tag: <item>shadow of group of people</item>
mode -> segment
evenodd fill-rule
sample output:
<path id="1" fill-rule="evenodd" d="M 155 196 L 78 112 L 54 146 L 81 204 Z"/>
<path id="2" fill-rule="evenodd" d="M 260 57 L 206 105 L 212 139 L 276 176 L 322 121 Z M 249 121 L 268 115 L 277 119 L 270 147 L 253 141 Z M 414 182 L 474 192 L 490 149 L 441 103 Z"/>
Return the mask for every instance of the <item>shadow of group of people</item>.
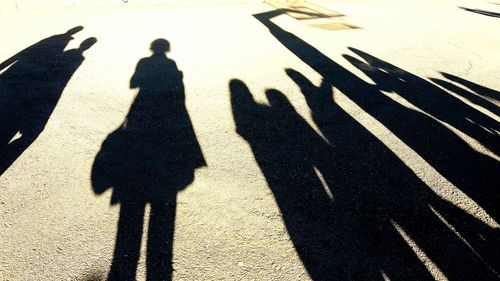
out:
<path id="1" fill-rule="evenodd" d="M 249 144 L 281 211 L 285 225 L 299 255 L 313 280 L 421 280 L 445 278 L 452 280 L 498 280 L 500 267 L 496 254 L 500 249 L 500 231 L 438 196 L 389 148 L 335 102 L 333 88 L 341 92 L 363 110 L 383 125 L 456 187 L 476 202 L 496 221 L 499 217 L 500 193 L 497 188 L 500 168 L 497 160 L 474 149 L 448 127 L 450 126 L 473 138 L 491 152 L 498 154 L 498 122 L 431 83 L 419 77 L 357 49 L 350 48 L 361 60 L 345 54 L 347 60 L 376 82 L 375 86 L 365 82 L 303 40 L 272 22 L 273 18 L 282 14 L 287 10 L 275 10 L 254 15 L 282 45 L 322 76 L 322 83 L 318 88 L 300 73 L 292 69 L 285 70 L 289 77 L 300 89 L 311 111 L 312 118 L 320 131 L 320 135 L 297 113 L 284 94 L 274 89 L 266 90 L 268 105 L 255 102 L 245 83 L 237 79 L 230 81 L 231 103 L 237 131 Z M 498 100 L 500 93 L 448 74 L 443 75 L 451 81 L 461 84 L 470 91 L 443 80 L 433 79 L 436 84 L 455 91 L 457 95 L 493 109 L 497 107 L 491 100 Z M 420 110 L 408 108 L 385 95 L 382 91 L 395 93 Z"/>
<path id="2" fill-rule="evenodd" d="M 368 84 L 298 37 L 282 29 L 270 20 L 284 12 L 283 9 L 255 15 L 285 47 L 322 76 L 322 85 L 316 86 L 297 70 L 286 69 L 287 75 L 300 89 L 311 111 L 312 118 L 322 134 L 317 133 L 294 108 L 283 93 L 275 89 L 265 91 L 269 104 L 257 103 L 243 80 L 232 79 L 229 84 L 232 111 L 238 134 L 247 141 L 281 211 L 284 223 L 301 260 L 313 280 L 428 280 L 440 274 L 452 280 L 493 280 L 499 278 L 500 265 L 496 257 L 500 247 L 499 230 L 488 225 L 437 195 L 387 146 L 335 102 L 333 86 L 382 124 L 455 186 L 479 204 L 495 220 L 499 219 L 498 161 L 473 149 L 443 123 L 447 124 L 470 136 L 494 153 L 499 153 L 498 122 L 444 91 L 437 84 L 495 113 L 499 93 L 452 75 L 443 74 L 450 81 L 434 79 L 434 84 L 357 49 L 349 49 L 361 59 L 346 55 L 346 59 L 375 81 L 375 85 Z M 195 169 L 207 166 L 185 105 L 183 74 L 166 54 L 171 49 L 168 40 L 158 39 L 151 43 L 152 55 L 139 61 L 130 82 L 130 88 L 139 90 L 124 121 L 104 141 L 93 165 L 91 177 L 94 192 L 99 195 L 112 188 L 111 203 L 121 205 L 113 259 L 108 276 L 108 280 L 135 280 L 148 205 L 150 206 L 147 230 L 146 274 L 148 280 L 170 280 L 173 274 L 172 257 L 177 193 L 193 182 Z M 52 36 L 22 51 L 0 65 L 0 138 L 0 176 L 41 133 L 70 78 L 84 60 L 83 53 L 97 41 L 94 37 L 84 40 L 79 48 L 63 51 L 81 27 L 76 27 L 63 34 Z M 382 91 L 396 93 L 427 114 L 407 108 L 385 95 Z M 429 263 L 439 272 L 429 271 Z"/>
<path id="3" fill-rule="evenodd" d="M 166 280 L 171 278 L 173 270 L 171 263 L 177 193 L 193 181 L 195 169 L 206 165 L 201 149 L 197 141 L 186 107 L 182 72 L 178 70 L 175 62 L 166 56 L 171 44 L 165 39 L 157 39 L 151 43 L 152 56 L 139 60 L 129 88 L 140 90 L 131 106 L 128 114 L 122 124 L 106 138 L 95 160 L 91 175 L 94 192 L 100 195 L 108 189 L 113 189 L 111 204 L 120 204 L 120 215 L 113 259 L 108 280 L 135 280 L 140 252 L 146 206 L 150 205 L 148 226 L 147 253 L 147 280 Z M 93 37 L 83 40 L 78 48 L 65 50 L 75 34 L 84 28 L 78 25 L 64 33 L 48 37 L 14 55 L 0 64 L 0 175 L 4 173 L 15 161 L 37 138 L 45 127 L 71 77 L 84 61 L 83 52 L 92 47 L 98 40 Z"/>
<path id="4" fill-rule="evenodd" d="M 9 58 L 0 64 L 0 175 L 34 142 L 43 130 L 48 120 L 55 108 L 67 83 L 84 60 L 83 52 L 91 47 L 97 40 L 92 37 L 82 41 L 79 48 L 64 51 L 74 34 L 84 29 L 79 25 L 62 34 L 53 35 L 38 42 Z"/>

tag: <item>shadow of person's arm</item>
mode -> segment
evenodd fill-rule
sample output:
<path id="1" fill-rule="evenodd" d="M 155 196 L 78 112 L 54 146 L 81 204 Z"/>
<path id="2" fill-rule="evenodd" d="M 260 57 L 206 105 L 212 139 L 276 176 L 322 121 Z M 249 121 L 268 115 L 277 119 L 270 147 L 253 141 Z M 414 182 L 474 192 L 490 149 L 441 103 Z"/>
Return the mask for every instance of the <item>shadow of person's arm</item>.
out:
<path id="1" fill-rule="evenodd" d="M 430 80 L 441 87 L 446 89 L 462 97 L 475 104 L 480 106 L 485 109 L 486 109 L 499 116 L 500 116 L 500 107 L 495 104 L 493 99 L 487 98 L 483 96 L 473 93 L 463 88 L 457 86 L 447 81 L 435 78 L 430 78 Z"/>
<path id="2" fill-rule="evenodd" d="M 285 70 L 288 75 L 299 87 L 301 91 L 305 98 L 308 105 L 313 112 L 317 112 L 322 107 L 330 105 L 333 102 L 331 84 L 332 83 L 323 78 L 321 84 L 318 88 L 308 79 L 301 73 L 293 69 L 289 68 Z"/>
<path id="3" fill-rule="evenodd" d="M 134 89 L 142 87 L 141 86 L 144 82 L 145 77 L 144 68 L 144 59 L 141 59 L 138 63 L 136 67 L 135 71 L 130 81 L 130 89 Z"/>
<path id="4" fill-rule="evenodd" d="M 481 96 L 490 98 L 496 102 L 500 102 L 500 91 L 495 90 L 475 83 L 473 82 L 459 77 L 448 73 L 441 72 L 441 76 L 442 75 L 446 78 L 454 82 L 462 85 L 468 88 L 476 93 Z"/>
<path id="5" fill-rule="evenodd" d="M 17 61 L 18 61 L 21 53 L 19 53 L 13 56 L 1 63 L 0 64 L 0 73 L 5 69 L 9 67 L 9 66 L 13 64 Z"/>
<path id="6" fill-rule="evenodd" d="M 291 79 L 298 85 L 311 111 L 314 122 L 319 126 L 321 130 L 329 130 L 334 123 L 344 118 L 343 112 L 339 107 L 334 100 L 334 93 L 332 87 L 332 82 L 325 78 L 322 79 L 320 86 L 316 86 L 307 78 L 301 73 L 293 69 L 286 69 L 286 72 Z"/>
<path id="7" fill-rule="evenodd" d="M 379 93 L 376 91 L 399 92 L 412 92 L 407 84 L 411 77 L 407 72 L 397 69 L 394 67 L 390 67 L 386 64 L 382 64 L 382 61 L 377 61 L 372 57 L 364 56 L 357 52 L 355 53 L 362 57 L 364 61 L 347 54 L 341 55 L 344 59 L 361 71 L 372 80 L 376 83 L 373 87 L 377 90 L 373 93 Z M 356 50 L 353 48 L 348 48 L 351 50 Z"/>

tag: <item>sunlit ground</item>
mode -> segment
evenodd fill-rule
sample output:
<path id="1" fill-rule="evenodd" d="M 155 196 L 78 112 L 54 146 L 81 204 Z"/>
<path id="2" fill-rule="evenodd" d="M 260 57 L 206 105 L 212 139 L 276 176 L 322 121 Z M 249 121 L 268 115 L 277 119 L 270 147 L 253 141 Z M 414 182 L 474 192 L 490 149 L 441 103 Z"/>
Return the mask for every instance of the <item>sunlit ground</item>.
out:
<path id="1" fill-rule="evenodd" d="M 131 0 L 126 4 L 119 2 L 64 7 L 30 8 L 0 7 L 0 177 L 0 280 L 166 280 L 229 280 L 499 280 L 500 266 L 497 256 L 500 251 L 499 132 L 500 67 L 500 5 L 494 1 L 330 1 L 301 4 L 225 3 L 149 4 Z M 132 193 L 116 201 L 118 188 L 141 191 L 142 185 L 172 192 L 165 201 L 156 192 L 149 197 Z M 167 39 L 171 50 L 164 56 L 152 56 L 151 43 L 157 39 Z M 157 202 L 166 215 L 149 211 Z M 140 248 L 140 256 L 129 258 L 134 247 Z M 149 58 L 150 65 L 137 66 L 141 58 Z M 120 207 L 126 224 L 119 225 Z"/>

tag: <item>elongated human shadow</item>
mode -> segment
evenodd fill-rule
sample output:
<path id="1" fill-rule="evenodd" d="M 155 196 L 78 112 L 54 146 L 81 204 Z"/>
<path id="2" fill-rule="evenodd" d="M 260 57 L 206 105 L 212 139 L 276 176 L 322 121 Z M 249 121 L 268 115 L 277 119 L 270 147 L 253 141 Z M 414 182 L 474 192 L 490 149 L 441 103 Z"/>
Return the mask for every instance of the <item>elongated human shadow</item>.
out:
<path id="1" fill-rule="evenodd" d="M 392 101 L 387 100 L 384 105 L 390 113 L 372 110 L 373 114 L 396 135 L 412 148 L 447 179 L 473 199 L 493 217 L 498 220 L 500 213 L 500 193 L 496 187 L 500 179 L 500 163 L 493 158 L 478 152 L 454 133 L 432 117 L 405 108 Z M 376 82 L 377 89 L 396 93 L 414 105 L 435 117 L 477 140 L 494 152 L 498 152 L 500 142 L 498 122 L 454 97 L 427 81 L 386 62 L 356 49 L 350 48 L 357 54 L 366 61 L 364 62 L 348 55 L 343 56 Z M 379 91 L 369 93 L 382 101 L 384 95 Z M 361 99 L 355 99 L 361 103 Z"/>
<path id="2" fill-rule="evenodd" d="M 500 124 L 495 120 L 466 104 L 457 98 L 447 93 L 426 80 L 382 60 L 354 48 L 348 48 L 362 58 L 365 62 L 356 59 L 345 54 L 344 57 L 364 72 L 377 83 L 377 89 L 396 93 L 418 108 L 438 119 L 450 125 L 477 140 L 494 152 L 500 152 L 500 138 L 496 132 L 500 131 Z"/>
<path id="3" fill-rule="evenodd" d="M 496 18 L 500 18 L 500 13 L 498 13 L 490 11 L 480 9 L 470 8 L 463 7 L 459 7 L 459 8 L 464 10 L 468 12 L 470 12 L 487 16 Z"/>
<path id="4" fill-rule="evenodd" d="M 259 14 L 254 16 L 267 27 L 272 35 L 294 54 L 347 96 L 366 112 L 383 124 L 393 133 L 421 156 L 441 174 L 475 201 L 495 219 L 500 218 L 500 193 L 495 187 L 500 179 L 499 173 L 500 165 L 498 161 L 475 150 L 453 132 L 436 119 L 423 113 L 402 106 L 397 102 L 382 93 L 380 89 L 393 90 L 412 102 L 436 113 L 436 106 L 427 103 L 438 103 L 443 100 L 446 107 L 450 104 L 455 105 L 469 113 L 476 119 L 472 120 L 482 125 L 469 124 L 465 116 L 458 112 L 463 118 L 458 119 L 447 113 L 439 114 L 439 117 L 448 118 L 447 121 L 455 122 L 456 128 L 466 131 L 469 135 L 475 138 L 494 151 L 498 150 L 498 136 L 482 127 L 497 129 L 498 125 L 489 118 L 467 106 L 459 105 L 455 99 L 451 103 L 448 98 L 436 97 L 447 93 L 421 81 L 410 75 L 392 77 L 388 74 L 381 75 L 382 70 L 376 72 L 372 71 L 379 65 L 370 67 L 356 59 L 346 54 L 345 58 L 363 70 L 377 81 L 377 85 L 371 85 L 359 78 L 303 40 L 273 23 L 271 19 L 283 13 L 280 9 Z M 416 93 L 424 95 L 429 90 L 433 97 L 415 97 Z M 410 86 L 401 86 L 402 81 L 398 84 L 393 81 L 402 78 Z M 359 55 L 368 60 L 364 53 L 351 48 Z M 453 108 L 447 107 L 443 109 L 453 111 Z M 380 65 L 382 60 L 377 60 Z"/>
<path id="5" fill-rule="evenodd" d="M 73 39 L 72 35 L 84 28 L 80 26 L 70 29 L 65 33 L 56 35 L 46 38 L 16 54 L 0 64 L 0 175 L 33 143 L 43 130 L 48 120 L 55 108 L 67 83 L 84 60 L 83 52 L 91 47 L 97 40 L 93 38 L 89 38 L 83 41 L 79 48 L 64 52 L 65 46 Z"/>
<path id="6" fill-rule="evenodd" d="M 475 92 L 479 95 L 483 97 L 488 97 L 498 102 L 500 101 L 500 92 L 496 90 L 488 88 L 483 86 L 456 76 L 448 73 L 442 73 L 444 72 L 440 73 L 447 79 L 451 81 L 455 82 L 464 86 Z"/>
<path id="7" fill-rule="evenodd" d="M 424 183 L 389 149 L 339 107 L 331 97 L 330 88 L 336 88 L 386 127 L 458 187 L 474 199 L 492 215 L 497 215 L 498 208 L 495 203 L 499 193 L 492 188 L 497 177 L 498 163 L 492 159 L 476 152 L 441 123 L 425 114 L 406 108 L 382 93 L 380 89 L 396 91 L 391 83 L 371 85 L 360 79 L 304 41 L 273 23 L 271 19 L 284 11 L 278 10 L 255 15 L 283 45 L 323 77 L 323 84 L 318 89 L 296 71 L 288 70 L 289 75 L 300 87 L 311 109 L 315 122 L 332 147 L 328 149 L 314 141 L 294 143 L 303 134 L 300 126 L 288 133 L 274 133 L 288 135 L 279 139 L 288 144 L 286 154 L 297 155 L 293 150 L 306 150 L 301 154 L 311 158 L 318 154 L 326 155 L 291 174 L 287 173 L 294 157 L 283 155 L 284 144 L 272 145 L 272 137 L 266 136 L 274 131 L 281 132 L 290 127 L 275 120 L 294 120 L 293 124 L 300 124 L 296 119 L 279 115 L 271 121 L 249 122 L 238 116 L 246 116 L 237 112 L 246 112 L 237 99 L 232 104 L 238 131 L 250 144 L 282 211 L 285 223 L 296 248 L 312 278 L 316 280 L 344 279 L 371 280 L 388 278 L 392 280 L 423 280 L 431 278 L 426 260 L 431 261 L 443 277 L 452 280 L 467 280 L 473 278 L 488 280 L 498 280 L 499 265 L 494 256 L 500 243 L 498 229 L 485 224 L 438 196 Z M 310 208 L 312 215 L 293 220 L 294 212 L 309 213 L 298 208 L 308 204 L 309 197 L 294 190 L 322 190 L 311 183 L 301 185 L 299 170 L 309 171 L 312 164 L 331 189 L 333 199 L 332 208 L 323 207 L 324 203 L 310 203 L 317 208 Z M 447 118 L 465 130 L 479 134 L 483 133 L 443 113 L 440 118 Z M 426 105 L 429 111 L 435 110 L 425 98 L 407 98 L 420 106 Z M 474 110 L 439 96 L 447 104 L 457 105 L 469 112 Z M 232 85 L 231 93 L 246 92 L 245 87 Z M 280 124 L 258 135 L 259 126 L 266 128 L 276 122 Z M 480 122 L 490 122 L 487 117 L 474 112 Z M 430 85 L 420 85 L 418 79 L 415 86 L 429 90 Z M 315 243 L 304 240 L 309 234 Z M 245 106 L 257 112 L 258 106 Z M 270 100 L 270 110 L 277 109 Z M 407 94 L 402 89 L 396 88 L 402 95 Z M 296 201 L 307 201 L 293 207 Z M 472 176 L 476 181 L 462 178 Z M 405 80 L 413 77 L 404 76 L 399 78 Z M 238 98 L 248 103 L 249 98 Z M 319 247 L 317 241 L 326 241 Z M 432 278 L 438 277 L 434 269 Z M 439 90 L 430 88 L 434 94 Z M 258 113 L 255 118 L 266 115 Z M 307 229 L 312 224 L 315 230 Z"/>
<path id="8" fill-rule="evenodd" d="M 97 194 L 101 194 L 110 187 L 113 191 L 111 204 L 120 204 L 120 214 L 114 254 L 108 280 L 135 280 L 140 251 L 146 205 L 150 204 L 146 260 L 147 280 L 170 280 L 172 276 L 172 246 L 174 233 L 177 192 L 185 188 L 193 182 L 195 169 L 206 165 L 185 105 L 185 97 L 182 72 L 178 70 L 175 62 L 165 55 L 170 49 L 170 43 L 164 39 L 157 39 L 151 43 L 152 55 L 139 61 L 135 72 L 130 82 L 130 88 L 139 88 L 139 92 L 133 103 L 125 120 L 119 128 L 109 135 L 103 143 L 93 165 L 92 180 L 94 190 Z"/>
<path id="9" fill-rule="evenodd" d="M 483 96 L 480 94 L 469 89 L 465 89 L 456 85 L 451 82 L 440 79 L 434 78 L 429 79 L 436 84 L 458 95 L 472 103 L 477 105 L 483 108 L 488 110 L 494 114 L 500 117 L 500 107 L 495 104 L 496 103 L 500 105 L 500 101 L 496 101 L 491 98 Z M 491 129 L 484 128 L 484 130 L 491 130 L 490 134 L 494 135 L 496 133 Z"/>
<path id="10" fill-rule="evenodd" d="M 450 280 L 465 274 L 491 279 L 498 277 L 492 268 L 494 253 L 491 247 L 498 247 L 497 240 L 492 239 L 498 234 L 489 227 L 440 198 L 430 190 L 382 143 L 333 102 L 327 81 L 318 89 L 298 72 L 288 70 L 290 77 L 299 85 L 311 108 L 314 120 L 329 142 L 320 137 L 294 109 L 283 94 L 273 89 L 267 91 L 269 106 L 255 102 L 245 83 L 232 79 L 230 86 L 232 108 L 237 131 L 249 144 L 281 211 L 285 225 L 299 255 L 313 280 L 383 280 L 384 276 L 394 280 L 433 280 L 432 276 L 407 242 L 418 244 Z M 473 250 L 459 238 L 440 220 L 440 216 L 446 217 L 463 231 L 471 245 L 478 247 Z M 477 256 L 477 249 L 487 250 L 490 255 Z M 456 254 L 452 256 L 441 248 L 451 249 Z M 480 240 L 477 231 L 488 241 Z"/>
<path id="11" fill-rule="evenodd" d="M 429 79 L 440 86 L 481 107 L 488 110 L 494 114 L 500 117 L 500 92 L 477 84 L 473 82 L 464 79 L 447 73 L 441 73 L 446 80 L 434 78 Z M 496 132 L 492 132 L 493 135 Z"/>

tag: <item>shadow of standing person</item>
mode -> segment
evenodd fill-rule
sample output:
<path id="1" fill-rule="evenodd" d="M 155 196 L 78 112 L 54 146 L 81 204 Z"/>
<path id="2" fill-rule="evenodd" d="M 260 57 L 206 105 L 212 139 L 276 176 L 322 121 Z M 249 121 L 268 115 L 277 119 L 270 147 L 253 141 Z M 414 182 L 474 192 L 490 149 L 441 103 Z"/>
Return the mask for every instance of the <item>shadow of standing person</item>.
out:
<path id="1" fill-rule="evenodd" d="M 113 260 L 108 277 L 109 280 L 135 280 L 139 256 L 146 204 L 150 204 L 146 265 L 147 269 L 147 280 L 171 280 L 173 268 L 171 263 L 177 192 L 186 187 L 193 182 L 195 169 L 206 165 L 203 155 L 196 138 L 186 107 L 182 72 L 177 69 L 176 63 L 165 55 L 171 47 L 166 39 L 157 39 L 151 43 L 152 56 L 140 60 L 130 82 L 130 87 L 140 89 L 123 124 L 106 138 L 95 160 L 92 172 L 92 180 L 94 191 L 99 195 L 109 188 L 113 189 L 111 204 L 120 204 L 120 215 Z"/>
<path id="2" fill-rule="evenodd" d="M 31 145 L 43 130 L 59 99 L 66 85 L 73 74 L 83 61 L 83 52 L 91 46 L 90 41 L 95 43 L 96 39 L 89 39 L 78 49 L 63 52 L 68 43 L 74 38 L 71 36 L 84 28 L 79 26 L 69 30 L 65 33 L 54 35 L 42 40 L 11 57 L 0 64 L 0 71 L 5 70 L 0 75 L 0 175 L 22 154 L 25 149 Z"/>

